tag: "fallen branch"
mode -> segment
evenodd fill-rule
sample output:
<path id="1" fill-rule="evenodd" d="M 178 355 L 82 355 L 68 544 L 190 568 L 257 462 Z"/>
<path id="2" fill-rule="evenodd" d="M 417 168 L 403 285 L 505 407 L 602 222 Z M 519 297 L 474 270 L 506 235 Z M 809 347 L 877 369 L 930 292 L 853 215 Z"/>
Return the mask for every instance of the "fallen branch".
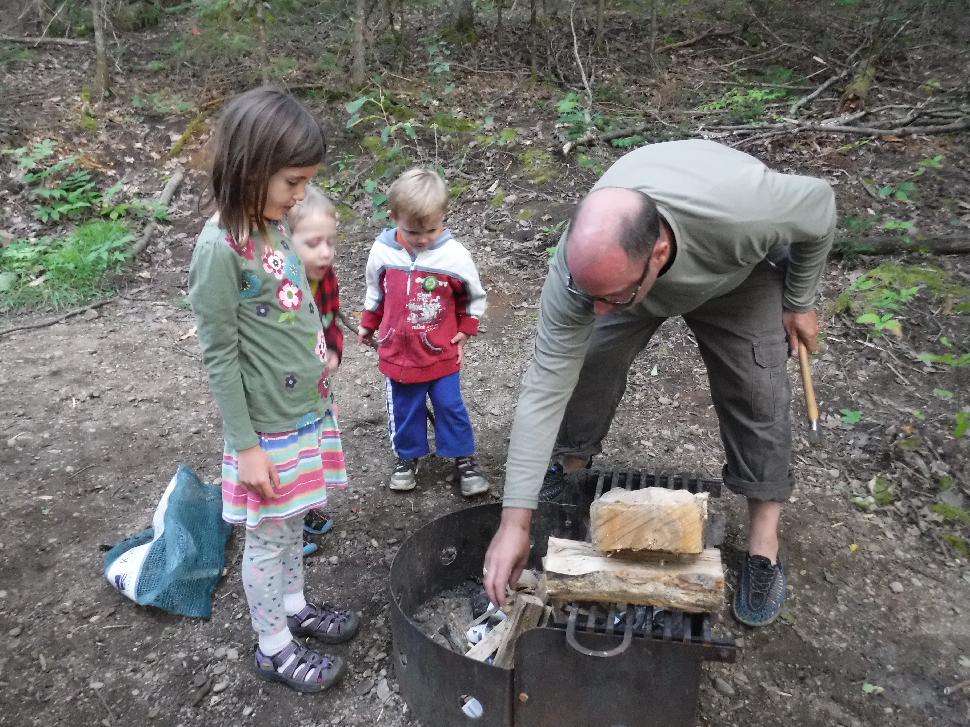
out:
<path id="1" fill-rule="evenodd" d="M 50 44 L 79 46 L 88 45 L 90 41 L 81 39 L 63 38 L 33 37 L 22 37 L 16 36 L 0 35 L 0 42 L 6 42 L 26 44 L 37 46 L 41 44 Z"/>
<path id="2" fill-rule="evenodd" d="M 948 133 L 970 128 L 970 118 L 965 118 L 947 125 L 923 126 L 917 127 L 909 126 L 890 129 L 882 129 L 870 127 L 861 127 L 838 125 L 831 126 L 816 124 L 800 125 L 798 130 L 809 131 L 833 132 L 853 134 L 879 136 L 897 136 Z"/>
<path id="3" fill-rule="evenodd" d="M 805 123 L 762 125 L 711 126 L 706 128 L 713 131 L 740 132 L 751 131 L 768 132 L 761 136 L 802 133 L 806 131 L 832 133 L 841 133 L 874 136 L 892 136 L 925 135 L 955 132 L 970 128 L 970 118 L 964 118 L 950 124 L 942 125 L 916 126 L 903 126 L 889 129 L 859 126 L 831 125 L 812 123 Z M 752 141 L 747 139 L 743 142 Z"/>
<path id="4" fill-rule="evenodd" d="M 729 31 L 719 31 L 711 29 L 691 39 L 684 41 L 670 43 L 662 46 L 654 51 L 657 53 L 662 53 L 687 47 L 694 45 L 706 39 L 716 37 L 728 37 L 735 34 Z"/>
<path id="5" fill-rule="evenodd" d="M 970 253 L 970 236 L 956 236 L 922 237 L 911 239 L 888 236 L 876 236 L 854 239 L 845 239 L 836 243 L 833 249 L 833 254 L 839 256 L 866 255 L 884 255 L 896 253 L 927 252 L 938 254 L 963 254 Z"/>
<path id="6" fill-rule="evenodd" d="M 831 77 L 820 85 L 811 93 L 804 96 L 798 100 L 789 108 L 788 115 L 793 116 L 805 104 L 817 97 L 832 85 L 847 76 L 849 69 L 847 68 L 838 74 Z"/>
<path id="7" fill-rule="evenodd" d="M 112 302 L 113 298 L 109 298 L 80 308 L 74 309 L 53 319 L 31 324 L 11 327 L 0 331 L 0 337 L 19 331 L 38 329 L 51 326 L 61 322 L 69 318 L 80 314 L 90 310 L 98 308 Z"/>
<path id="8" fill-rule="evenodd" d="M 171 177 L 160 195 L 159 202 L 162 206 L 167 207 L 174 193 L 184 178 L 184 171 L 180 166 Z M 150 238 L 154 231 L 158 220 L 152 219 L 145 228 L 141 236 L 132 249 L 131 255 L 132 259 L 136 258 L 147 246 Z"/>

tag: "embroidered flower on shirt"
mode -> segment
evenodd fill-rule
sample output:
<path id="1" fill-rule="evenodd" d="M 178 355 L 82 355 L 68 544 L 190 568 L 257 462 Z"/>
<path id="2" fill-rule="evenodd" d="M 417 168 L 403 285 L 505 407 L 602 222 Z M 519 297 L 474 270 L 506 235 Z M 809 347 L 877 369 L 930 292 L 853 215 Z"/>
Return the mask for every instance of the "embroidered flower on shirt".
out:
<path id="1" fill-rule="evenodd" d="M 245 270 L 241 272 L 240 294 L 241 298 L 246 299 L 256 297 L 259 293 L 262 287 L 262 282 L 258 276 L 253 272 L 249 270 Z"/>
<path id="2" fill-rule="evenodd" d="M 329 394 L 330 386 L 329 377 L 325 371 L 318 382 L 317 389 L 319 393 L 322 398 L 326 398 Z"/>
<path id="3" fill-rule="evenodd" d="M 269 307 L 266 303 L 261 303 L 256 305 L 256 312 L 257 316 L 262 317 L 267 317 L 269 311 Z"/>
<path id="4" fill-rule="evenodd" d="M 268 273 L 280 280 L 283 278 L 283 273 L 285 265 L 285 257 L 280 251 L 274 250 L 268 250 L 263 254 L 262 263 L 263 269 Z"/>
<path id="5" fill-rule="evenodd" d="M 292 254 L 285 257 L 285 261 L 284 274 L 287 279 L 297 285 L 302 276 L 302 265 L 297 255 Z"/>
<path id="6" fill-rule="evenodd" d="M 323 330 L 318 331 L 315 351 L 321 362 L 327 362 L 327 346 Z"/>
<path id="7" fill-rule="evenodd" d="M 243 244 L 239 244 L 233 237 L 231 234 L 227 234 L 225 240 L 236 253 L 248 260 L 253 260 L 255 256 L 255 246 L 252 239 L 247 239 Z"/>
<path id="8" fill-rule="evenodd" d="M 279 287 L 277 291 L 277 297 L 282 307 L 288 310 L 298 310 L 302 302 L 303 294 L 300 288 L 290 281 L 284 281 Z"/>
<path id="9" fill-rule="evenodd" d="M 290 373 L 286 377 L 284 381 L 285 386 L 289 389 L 293 389 L 297 384 L 298 380 L 295 374 Z"/>

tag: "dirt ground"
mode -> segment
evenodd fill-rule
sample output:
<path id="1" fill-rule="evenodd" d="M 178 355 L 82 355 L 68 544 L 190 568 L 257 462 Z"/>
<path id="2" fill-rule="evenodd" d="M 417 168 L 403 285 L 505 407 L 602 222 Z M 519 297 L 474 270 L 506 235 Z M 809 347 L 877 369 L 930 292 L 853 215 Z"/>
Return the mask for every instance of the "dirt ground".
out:
<path id="1" fill-rule="evenodd" d="M 234 532 L 209 621 L 183 619 L 133 605 L 111 588 L 102 575 L 103 551 L 148 524 L 160 494 L 180 462 L 212 481 L 219 473 L 221 422 L 210 396 L 184 294 L 192 242 L 201 224 L 196 202 L 204 178 L 193 168 L 172 203 L 172 214 L 110 304 L 62 323 L 0 337 L 0 628 L 6 647 L 0 654 L 0 725 L 233 725 L 269 722 L 291 725 L 414 725 L 394 680 L 386 589 L 389 564 L 402 541 L 430 519 L 468 504 L 447 480 L 448 463 L 431 459 L 414 493 L 394 494 L 384 486 L 392 462 L 386 438 L 383 385 L 373 353 L 349 340 L 335 386 L 352 488 L 331 498 L 335 527 L 307 563 L 308 595 L 360 609 L 365 623 L 358 639 L 333 651 L 346 656 L 351 668 L 342 686 L 310 698 L 255 679 L 251 672 L 252 634 L 239 577 L 242 534 Z M 736 638 L 744 649 L 738 664 L 704 666 L 699 712 L 700 725 L 951 726 L 970 724 L 970 686 L 944 691 L 970 679 L 970 570 L 965 557 L 941 539 L 941 521 L 929 510 L 939 478 L 950 477 L 953 505 L 970 503 L 969 439 L 951 437 L 953 408 L 932 394 L 942 388 L 966 398 L 970 369 L 924 365 L 908 355 L 944 335 L 967 350 L 967 317 L 941 314 L 941 303 L 923 296 L 906 311 L 907 335 L 901 342 L 873 336 L 831 306 L 842 290 L 879 261 L 832 262 L 824 280 L 821 308 L 827 348 L 814 362 L 824 436 L 817 444 L 806 439 L 797 367 L 793 361 L 796 491 L 784 513 L 782 536 L 790 574 L 790 594 L 780 621 L 756 632 L 735 624 L 726 605 L 715 617 L 717 635 Z M 508 435 L 521 376 L 528 364 L 547 252 L 538 230 L 544 214 L 556 222 L 596 177 L 591 171 L 564 171 L 549 187 L 538 186 L 503 164 L 472 171 L 481 177 L 448 218 L 474 253 L 490 298 L 482 333 L 468 350 L 462 383 L 492 489 L 482 502 L 499 500 Z M 719 474 L 722 455 L 705 373 L 689 332 L 679 321 L 669 321 L 633 366 L 627 392 L 598 466 Z M 752 150 L 770 164 L 832 180 L 843 207 L 866 206 L 858 169 L 876 166 L 892 172 L 939 152 L 957 169 L 965 161 L 964 136 L 881 142 L 846 152 L 808 142 Z M 147 190 L 160 189 L 175 123 L 117 116 L 91 145 L 138 160 L 124 173 Z M 375 227 L 363 222 L 345 222 L 338 264 L 346 310 L 361 307 L 363 264 Z M 732 584 L 744 539 L 744 503 L 727 493 L 712 506 L 729 517 L 725 553 Z M 877 475 L 893 476 L 900 494 L 895 504 L 868 513 L 850 504 Z M 34 98 L 38 135 L 72 112 L 76 98 Z M 37 57 L 35 70 L 54 73 L 66 87 L 83 72 L 61 53 Z M 912 257 L 909 264 L 934 263 L 970 285 L 970 268 L 962 258 Z M 516 197 L 496 210 L 485 189 L 497 179 Z M 1 328 L 43 320 L 44 313 L 5 314 Z M 531 126 L 508 97 L 497 106 L 523 128 Z M 200 674 L 219 688 L 197 702 L 194 681 Z M 866 412 L 861 423 L 843 423 L 842 407 Z M 949 200 L 934 197 L 925 209 L 948 211 Z M 923 438 L 916 450 L 898 444 L 915 433 Z M 7 221 L 16 228 L 18 211 L 10 206 Z M 957 228 L 966 234 L 966 219 L 955 215 Z"/>

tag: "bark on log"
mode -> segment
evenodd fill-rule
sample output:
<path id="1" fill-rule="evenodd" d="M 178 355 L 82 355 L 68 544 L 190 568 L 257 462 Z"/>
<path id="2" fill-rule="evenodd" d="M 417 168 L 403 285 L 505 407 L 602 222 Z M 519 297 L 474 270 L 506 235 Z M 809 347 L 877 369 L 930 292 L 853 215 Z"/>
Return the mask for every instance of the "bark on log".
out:
<path id="1" fill-rule="evenodd" d="M 551 600 L 569 601 L 573 600 L 658 606 L 696 613 L 718 611 L 724 599 L 725 583 L 720 551 L 712 547 L 694 558 L 671 556 L 632 560 L 606 557 L 596 552 L 589 543 L 550 537 L 547 554 L 543 560 L 548 595 Z"/>

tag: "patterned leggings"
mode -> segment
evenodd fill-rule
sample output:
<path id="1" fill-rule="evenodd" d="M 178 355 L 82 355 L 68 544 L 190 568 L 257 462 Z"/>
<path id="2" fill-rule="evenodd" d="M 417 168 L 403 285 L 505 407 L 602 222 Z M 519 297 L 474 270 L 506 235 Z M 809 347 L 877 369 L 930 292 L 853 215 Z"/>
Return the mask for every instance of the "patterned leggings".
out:
<path id="1" fill-rule="evenodd" d="M 295 601 L 304 604 L 302 593 L 304 585 L 303 566 L 303 515 L 283 519 L 265 520 L 255 528 L 247 530 L 243 557 L 242 578 L 253 626 L 260 639 L 261 646 L 267 642 L 281 644 L 278 648 L 283 648 L 290 640 L 286 619 L 288 609 L 285 607 Z M 293 613 L 300 611 L 301 607 L 289 610 Z"/>

